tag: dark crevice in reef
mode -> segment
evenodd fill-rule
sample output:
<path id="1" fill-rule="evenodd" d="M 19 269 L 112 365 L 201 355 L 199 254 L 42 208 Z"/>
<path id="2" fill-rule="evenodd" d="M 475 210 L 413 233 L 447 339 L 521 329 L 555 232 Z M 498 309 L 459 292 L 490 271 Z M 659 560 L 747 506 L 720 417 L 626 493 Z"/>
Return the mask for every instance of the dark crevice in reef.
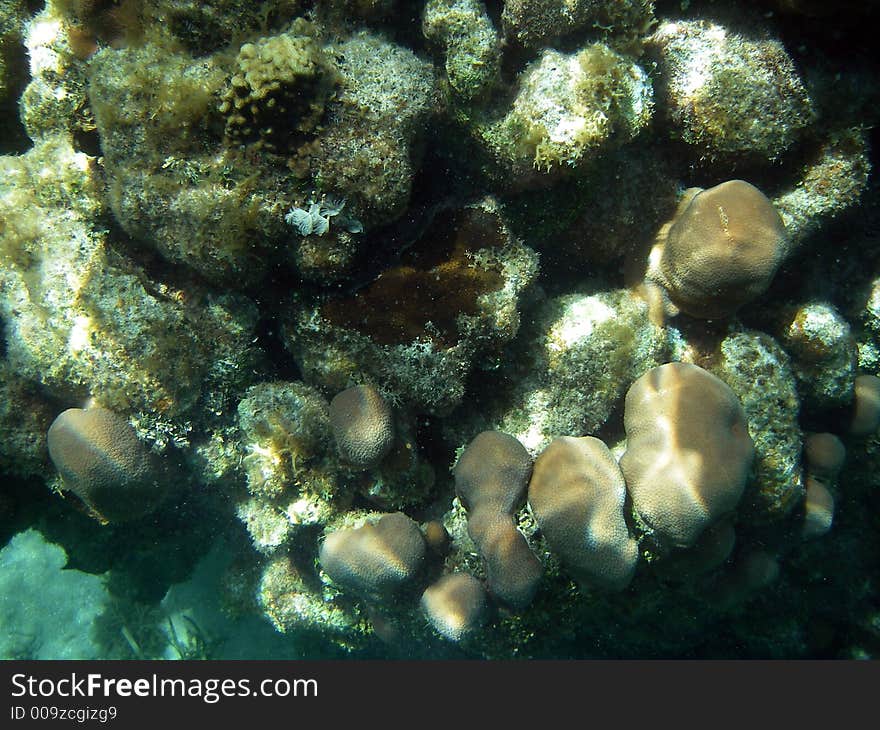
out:
<path id="1" fill-rule="evenodd" d="M 7 87 L 0 97 L 0 155 L 24 153 L 33 146 L 19 117 L 18 101 L 27 85 L 31 80 L 28 67 L 27 53 L 23 44 L 13 39 L 6 40 L 0 37 L 0 69 L 5 65 Z"/>

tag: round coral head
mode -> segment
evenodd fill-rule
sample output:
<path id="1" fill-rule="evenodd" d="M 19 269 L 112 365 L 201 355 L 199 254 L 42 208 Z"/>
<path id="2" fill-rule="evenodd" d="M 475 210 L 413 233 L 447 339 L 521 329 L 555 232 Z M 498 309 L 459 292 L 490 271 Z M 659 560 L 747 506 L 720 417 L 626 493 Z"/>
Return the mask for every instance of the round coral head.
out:
<path id="1" fill-rule="evenodd" d="M 50 426 L 47 436 L 49 453 L 67 488 L 76 494 L 99 518 L 111 522 L 121 522 L 140 517 L 153 511 L 164 498 L 166 491 L 159 479 L 152 456 L 127 420 L 121 416 L 104 408 L 94 407 L 86 410 L 75 408 L 69 409 L 60 414 Z"/>
<path id="2" fill-rule="evenodd" d="M 769 199 L 753 185 L 741 180 L 732 180 L 695 193 L 678 211 L 668 231 L 659 263 L 659 279 L 668 292 L 671 300 L 679 309 L 694 317 L 710 319 L 727 317 L 766 291 L 785 255 L 787 238 L 784 223 Z"/>

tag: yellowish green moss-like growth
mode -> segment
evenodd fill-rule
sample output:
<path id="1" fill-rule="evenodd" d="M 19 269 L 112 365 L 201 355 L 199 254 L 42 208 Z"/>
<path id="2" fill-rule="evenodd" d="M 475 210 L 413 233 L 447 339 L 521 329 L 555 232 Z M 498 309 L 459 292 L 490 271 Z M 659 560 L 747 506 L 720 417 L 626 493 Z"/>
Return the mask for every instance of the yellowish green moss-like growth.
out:
<path id="1" fill-rule="evenodd" d="M 649 45 L 658 61 L 662 83 L 658 90 L 658 96 L 673 134 L 683 140 L 697 157 L 726 165 L 773 162 L 777 160 L 802 138 L 815 119 L 813 104 L 793 61 L 781 43 L 775 40 L 750 40 L 722 26 L 704 21 L 664 22 L 650 38 Z"/>
<path id="2" fill-rule="evenodd" d="M 501 51 L 500 39 L 481 0 L 432 0 L 425 6 L 422 28 L 425 37 L 441 49 L 447 81 L 454 95 L 464 101 L 474 100 L 478 95 L 490 93 L 500 71 Z"/>
<path id="3" fill-rule="evenodd" d="M 523 186 L 536 177 L 565 173 L 588 164 L 612 144 L 629 141 L 648 125 L 653 111 L 653 94 L 649 77 L 634 61 L 597 42 L 571 55 L 548 49 L 522 73 L 517 94 L 510 107 L 498 119 L 477 121 L 474 128 L 478 141 L 485 147 L 505 175 L 514 177 L 508 183 Z"/>

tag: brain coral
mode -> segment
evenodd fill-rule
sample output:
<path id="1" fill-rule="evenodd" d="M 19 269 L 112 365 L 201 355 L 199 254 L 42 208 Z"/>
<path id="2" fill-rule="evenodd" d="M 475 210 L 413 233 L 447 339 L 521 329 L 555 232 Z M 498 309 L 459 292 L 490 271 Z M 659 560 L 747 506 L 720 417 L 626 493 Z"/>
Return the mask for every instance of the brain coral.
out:
<path id="1" fill-rule="evenodd" d="M 67 488 L 72 491 L 102 520 L 120 522 L 140 517 L 156 509 L 164 497 L 166 492 L 150 453 L 127 420 L 112 411 L 97 407 L 85 410 L 76 408 L 69 409 L 60 414 L 50 426 L 47 437 L 49 453 Z"/>
<path id="2" fill-rule="evenodd" d="M 804 454 L 809 474 L 823 481 L 833 480 L 842 468 L 846 455 L 845 447 L 841 440 L 835 435 L 830 433 L 813 433 L 804 439 Z"/>
<path id="3" fill-rule="evenodd" d="M 510 515 L 522 506 L 532 468 L 531 457 L 519 441 L 511 435 L 497 431 L 485 431 L 476 436 L 461 455 L 453 469 L 457 495 L 470 513 L 486 510 Z"/>
<path id="4" fill-rule="evenodd" d="M 687 191 L 673 219 L 659 231 L 649 266 L 648 278 L 663 286 L 675 307 L 695 317 L 712 319 L 728 316 L 764 292 L 768 287 L 786 252 L 787 239 L 784 223 L 770 201 L 756 188 L 743 180 L 732 180 L 706 190 L 694 188 Z"/>
<path id="5" fill-rule="evenodd" d="M 456 573 L 442 577 L 424 591 L 421 600 L 422 608 L 432 626 L 444 637 L 455 642 L 461 641 L 481 627 L 486 618 L 487 610 L 487 596 L 482 584 L 474 577 L 465 573 Z"/>
<path id="6" fill-rule="evenodd" d="M 626 489 L 623 475 L 608 447 L 598 439 L 590 437 L 561 437 L 554 440 L 536 460 L 528 492 L 529 504 L 549 545 L 579 582 L 612 590 L 621 590 L 631 581 L 638 556 L 637 542 L 630 536 L 623 514 Z"/>
<path id="7" fill-rule="evenodd" d="M 833 522 L 834 512 L 834 499 L 828 488 L 820 481 L 810 476 L 806 480 L 806 499 L 804 507 L 804 521 L 802 527 L 802 535 L 806 540 L 822 536 L 830 530 Z"/>
<path id="8" fill-rule="evenodd" d="M 873 375 L 860 375 L 855 379 L 854 394 L 851 418 L 849 425 L 849 432 L 856 436 L 867 436 L 877 431 L 880 426 L 880 378 Z"/>
<path id="9" fill-rule="evenodd" d="M 337 583 L 362 597 L 379 600 L 386 599 L 403 588 L 419 574 L 423 566 L 426 546 L 418 524 L 402 513 L 383 515 L 377 522 L 353 529 L 338 530 L 327 535 L 320 549 L 319 560 L 322 569 Z"/>
<path id="10" fill-rule="evenodd" d="M 628 447 L 619 462 L 635 509 L 661 543 L 682 547 L 692 546 L 706 528 L 734 509 L 742 496 L 754 455 L 754 447 L 743 410 L 735 394 L 724 382 L 697 366 L 686 363 L 670 363 L 653 369 L 634 382 L 626 395 L 624 419 Z"/>
<path id="11" fill-rule="evenodd" d="M 541 564 L 516 526 L 513 515 L 523 504 L 532 466 L 531 458 L 523 446 L 513 436 L 497 431 L 487 431 L 478 435 L 463 452 L 454 468 L 456 493 L 468 512 L 468 532 L 485 561 L 490 591 L 501 601 L 517 609 L 525 608 L 532 600 L 542 574 Z"/>
<path id="12" fill-rule="evenodd" d="M 330 421 L 341 459 L 355 468 L 367 469 L 378 465 L 391 449 L 394 443 L 394 423 L 391 408 L 376 389 L 369 385 L 360 385 L 346 389 L 335 396 L 330 403 Z"/>

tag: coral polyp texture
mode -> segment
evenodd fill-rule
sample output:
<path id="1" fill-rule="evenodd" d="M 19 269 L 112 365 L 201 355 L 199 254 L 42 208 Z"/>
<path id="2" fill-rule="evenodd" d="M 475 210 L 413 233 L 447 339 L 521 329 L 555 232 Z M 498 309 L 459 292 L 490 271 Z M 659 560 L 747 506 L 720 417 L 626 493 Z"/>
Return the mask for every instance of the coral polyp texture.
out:
<path id="1" fill-rule="evenodd" d="M 674 218 L 661 231 L 649 265 L 649 277 L 664 288 L 675 307 L 695 317 L 715 318 L 728 316 L 763 293 L 769 286 L 786 253 L 787 240 L 784 223 L 772 204 L 760 190 L 743 180 L 732 180 L 706 190 L 692 189 L 685 193 Z"/>
<path id="2" fill-rule="evenodd" d="M 488 606 L 486 592 L 479 580 L 468 574 L 459 573 L 444 576 L 425 590 L 421 599 L 421 605 L 432 626 L 443 636 L 458 643 L 480 629 L 487 617 Z"/>
<path id="3" fill-rule="evenodd" d="M 423 565 L 426 547 L 419 525 L 402 513 L 386 514 L 373 524 L 368 524 L 357 528 L 332 532 L 325 539 L 320 549 L 319 560 L 322 568 L 334 581 L 360 595 L 369 597 L 386 598 L 401 590 L 417 577 Z"/>
<path id="4" fill-rule="evenodd" d="M 330 402 L 329 415 L 340 455 L 343 461 L 357 468 L 367 468 L 377 465 L 388 453 L 394 444 L 394 425 L 391 409 L 378 391 L 370 386 L 362 385 L 349 388 L 337 394 Z"/>
<path id="5" fill-rule="evenodd" d="M 631 580 L 638 556 L 637 542 L 630 536 L 624 517 L 626 486 L 623 475 L 613 455 L 601 440 L 590 437 L 560 437 L 552 442 L 536 460 L 528 492 L 529 504 L 550 546 L 579 581 L 613 590 L 623 589 Z"/>
<path id="6" fill-rule="evenodd" d="M 93 407 L 85 410 L 74 408 L 66 410 L 55 419 L 48 430 L 47 444 L 50 457 L 61 475 L 65 487 L 79 497 L 99 519 L 117 522 L 138 518 L 158 508 L 168 488 L 161 480 L 162 475 L 149 450 L 139 439 L 133 427 L 121 416 L 104 408 Z"/>
<path id="7" fill-rule="evenodd" d="M 216 651 L 222 626 L 247 626 L 233 639 L 253 653 L 307 657 L 879 657 L 876 504 L 880 454 L 880 188 L 874 178 L 880 87 L 870 4 L 846 2 L 844 14 L 814 2 L 599 0 L 278 0 L 6 1 L 0 3 L 0 513 L 7 560 L 27 552 L 26 566 L 70 555 L 72 582 L 100 586 L 75 624 L 83 657 L 198 656 Z M 56 645 L 30 611 L 9 611 L 0 656 L 47 656 Z M 183 584 L 202 584 L 199 611 L 156 629 Z"/>
<path id="8" fill-rule="evenodd" d="M 464 450 L 454 468 L 456 493 L 468 512 L 467 531 L 485 561 L 489 589 L 501 602 L 519 610 L 527 607 L 537 591 L 542 574 L 542 566 L 514 521 L 514 515 L 524 503 L 530 474 L 532 469 L 532 459 L 524 447 L 514 437 L 499 431 L 487 431 L 478 435 Z"/>
<path id="9" fill-rule="evenodd" d="M 721 380 L 697 366 L 685 363 L 670 363 L 651 370 L 636 381 L 627 392 L 624 412 L 627 446 L 620 463 L 635 509 L 661 543 L 682 547 L 693 546 L 704 530 L 735 509 L 743 493 L 754 455 L 754 448 L 743 409 L 734 392 Z"/>

